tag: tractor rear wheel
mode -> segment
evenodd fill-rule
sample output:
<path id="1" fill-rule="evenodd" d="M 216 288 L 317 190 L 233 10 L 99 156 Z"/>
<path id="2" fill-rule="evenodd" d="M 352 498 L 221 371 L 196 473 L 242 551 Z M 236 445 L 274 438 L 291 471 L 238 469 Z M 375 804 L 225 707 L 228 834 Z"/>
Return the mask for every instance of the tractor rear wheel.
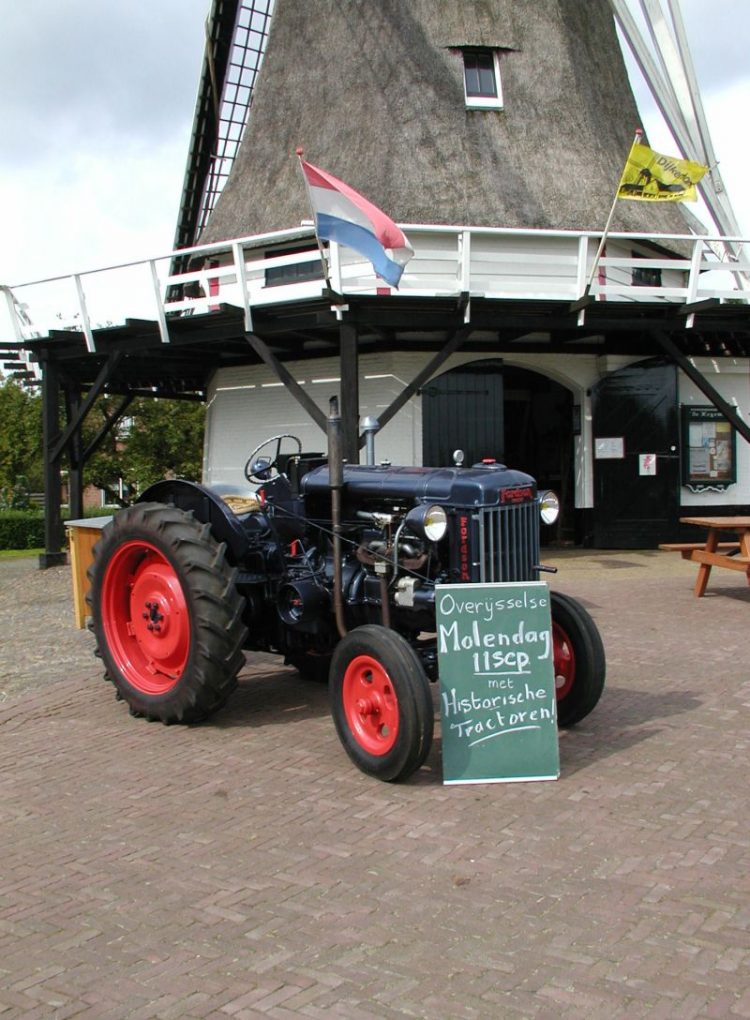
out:
<path id="1" fill-rule="evenodd" d="M 407 641 L 397 632 L 378 625 L 366 625 L 354 629 L 341 640 L 334 651 L 330 672 L 330 690 L 333 718 L 340 739 L 349 757 L 363 772 L 385 781 L 398 781 L 406 778 L 423 764 L 430 749 L 433 733 L 434 713 L 430 686 L 418 655 Z"/>
<path id="2" fill-rule="evenodd" d="M 88 574 L 92 585 L 89 596 L 93 629 L 108 677 L 134 714 L 168 723 L 195 723 L 222 706 L 236 685 L 236 676 L 244 662 L 243 643 L 247 632 L 242 619 L 244 600 L 235 587 L 236 571 L 225 561 L 225 545 L 214 540 L 209 525 L 198 523 L 190 513 L 159 503 L 140 503 L 118 513 L 106 528 L 94 551 L 94 563 Z"/>
<path id="3" fill-rule="evenodd" d="M 604 687 L 606 668 L 605 652 L 597 627 L 585 608 L 575 599 L 557 592 L 551 592 L 551 603 L 553 651 L 558 723 L 562 727 L 574 725 L 590 713 L 598 702 Z"/>

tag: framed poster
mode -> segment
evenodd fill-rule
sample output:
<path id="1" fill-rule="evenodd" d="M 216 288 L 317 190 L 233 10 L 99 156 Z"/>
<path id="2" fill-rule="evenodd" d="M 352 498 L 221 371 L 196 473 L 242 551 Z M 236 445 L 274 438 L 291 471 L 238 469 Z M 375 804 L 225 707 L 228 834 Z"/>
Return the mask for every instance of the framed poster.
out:
<path id="1" fill-rule="evenodd" d="M 559 759 L 549 586 L 542 582 L 501 583 L 436 585 L 436 597 L 443 770 L 444 784 L 508 782 L 558 779 Z"/>
<path id="2" fill-rule="evenodd" d="M 682 484 L 692 492 L 721 491 L 736 483 L 736 433 L 730 424 L 715 406 L 682 405 Z"/>

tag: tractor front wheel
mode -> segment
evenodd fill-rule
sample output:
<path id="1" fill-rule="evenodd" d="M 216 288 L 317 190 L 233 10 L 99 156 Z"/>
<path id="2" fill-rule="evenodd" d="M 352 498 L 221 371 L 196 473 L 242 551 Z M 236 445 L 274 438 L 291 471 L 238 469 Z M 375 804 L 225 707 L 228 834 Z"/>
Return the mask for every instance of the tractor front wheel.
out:
<path id="1" fill-rule="evenodd" d="M 333 718 L 340 739 L 349 757 L 363 772 L 385 781 L 398 781 L 406 778 L 422 765 L 430 749 L 433 734 L 434 714 L 430 686 L 418 655 L 407 641 L 398 633 L 378 625 L 366 625 L 354 629 L 341 640 L 334 651 L 330 672 L 330 690 Z"/>
<path id="2" fill-rule="evenodd" d="M 191 514 L 165 504 L 141 503 L 119 512 L 105 529 L 94 551 L 94 562 L 89 574 L 91 589 L 88 598 L 91 609 L 93 629 L 108 677 L 134 714 L 168 723 L 195 723 L 222 706 L 236 685 L 237 674 L 244 661 L 243 646 L 246 630 L 241 618 L 245 602 L 235 587 L 236 571 L 225 561 L 225 545 L 214 540 L 208 524 L 200 524 Z"/>
<path id="3" fill-rule="evenodd" d="M 598 702 L 604 687 L 606 668 L 605 652 L 599 632 L 592 618 L 579 602 L 570 597 L 557 592 L 551 592 L 551 605 L 553 651 L 558 723 L 562 727 L 572 726 L 590 713 Z"/>

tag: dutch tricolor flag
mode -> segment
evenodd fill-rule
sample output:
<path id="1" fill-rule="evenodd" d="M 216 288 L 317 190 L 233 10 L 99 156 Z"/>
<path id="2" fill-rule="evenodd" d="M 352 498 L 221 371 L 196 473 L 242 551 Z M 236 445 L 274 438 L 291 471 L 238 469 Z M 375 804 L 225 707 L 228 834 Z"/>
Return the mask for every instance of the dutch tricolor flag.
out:
<path id="1" fill-rule="evenodd" d="M 371 262 L 376 274 L 392 286 L 397 288 L 404 269 L 414 252 L 403 232 L 389 217 L 356 191 L 332 175 L 301 159 L 300 163 L 307 184 L 319 239 L 333 241 L 353 249 Z"/>

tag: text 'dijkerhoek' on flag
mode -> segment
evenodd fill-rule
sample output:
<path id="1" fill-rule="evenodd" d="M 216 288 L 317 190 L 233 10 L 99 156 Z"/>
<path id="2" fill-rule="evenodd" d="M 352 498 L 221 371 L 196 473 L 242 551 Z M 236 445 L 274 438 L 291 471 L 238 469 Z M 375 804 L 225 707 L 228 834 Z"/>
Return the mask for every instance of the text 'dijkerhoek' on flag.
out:
<path id="1" fill-rule="evenodd" d="M 645 145 L 635 142 L 627 159 L 618 189 L 617 198 L 644 201 L 695 201 L 697 197 L 696 186 L 709 168 L 693 161 L 660 154 Z"/>
<path id="2" fill-rule="evenodd" d="M 352 249 L 371 262 L 376 274 L 392 286 L 397 288 L 405 267 L 415 253 L 402 230 L 384 213 L 360 194 L 339 179 L 300 158 L 300 163 L 307 185 L 319 240 L 333 241 Z"/>

